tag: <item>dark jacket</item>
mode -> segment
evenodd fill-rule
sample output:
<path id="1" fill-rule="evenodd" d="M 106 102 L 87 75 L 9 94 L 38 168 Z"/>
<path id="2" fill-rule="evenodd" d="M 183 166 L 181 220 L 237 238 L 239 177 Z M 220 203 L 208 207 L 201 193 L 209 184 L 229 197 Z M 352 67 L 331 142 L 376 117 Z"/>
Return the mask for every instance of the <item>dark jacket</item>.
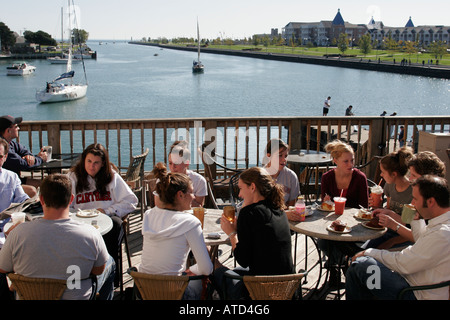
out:
<path id="1" fill-rule="evenodd" d="M 7 169 L 16 173 L 20 176 L 20 171 L 28 171 L 33 168 L 42 164 L 43 161 L 41 157 L 35 156 L 35 163 L 33 166 L 29 166 L 26 160 L 21 157 L 28 155 L 34 156 L 26 147 L 20 144 L 14 140 L 9 143 L 10 146 L 7 159 L 3 165 L 3 168 Z"/>
<path id="2" fill-rule="evenodd" d="M 273 209 L 269 201 L 264 200 L 254 204 L 249 205 L 241 209 L 237 221 L 237 228 L 238 242 L 234 251 L 236 259 L 240 266 L 249 268 L 250 275 L 271 275 L 290 274 L 295 272 L 293 266 L 291 242 L 291 235 L 288 220 L 286 214 L 282 211 L 278 209 Z"/>

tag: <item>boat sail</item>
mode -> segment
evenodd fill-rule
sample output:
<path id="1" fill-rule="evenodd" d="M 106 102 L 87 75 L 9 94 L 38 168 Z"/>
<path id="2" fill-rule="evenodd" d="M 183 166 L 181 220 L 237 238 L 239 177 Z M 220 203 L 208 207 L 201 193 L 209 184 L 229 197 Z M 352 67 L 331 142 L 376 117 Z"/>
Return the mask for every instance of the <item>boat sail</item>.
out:
<path id="1" fill-rule="evenodd" d="M 199 28 L 198 19 L 197 22 L 197 43 L 198 53 L 198 57 L 197 61 L 194 60 L 192 69 L 194 73 L 199 73 L 204 72 L 204 66 L 200 60 L 200 39 Z"/>
<path id="2" fill-rule="evenodd" d="M 86 84 L 73 84 L 73 78 L 75 73 L 72 69 L 72 41 L 71 33 L 72 31 L 70 19 L 70 15 L 71 7 L 70 0 L 68 0 L 69 12 L 69 51 L 66 63 L 66 72 L 56 78 L 52 81 L 47 83 L 45 88 L 36 92 L 36 100 L 42 103 L 61 102 L 79 99 L 86 96 L 88 86 L 86 76 L 84 65 L 84 60 L 82 60 L 85 80 Z M 70 81 L 64 83 L 61 81 L 69 79 Z"/>

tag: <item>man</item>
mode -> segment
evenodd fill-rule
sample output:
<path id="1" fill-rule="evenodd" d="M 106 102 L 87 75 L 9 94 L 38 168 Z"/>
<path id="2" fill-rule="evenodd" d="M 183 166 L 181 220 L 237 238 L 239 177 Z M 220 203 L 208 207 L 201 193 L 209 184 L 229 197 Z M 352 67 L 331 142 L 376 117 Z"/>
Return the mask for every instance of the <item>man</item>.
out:
<path id="1" fill-rule="evenodd" d="M 28 199 L 29 197 L 24 191 L 21 185 L 21 182 L 17 174 L 9 170 L 2 168 L 2 167 L 8 156 L 9 145 L 7 141 L 0 137 L 0 213 L 6 209 L 13 203 L 20 203 Z"/>
<path id="2" fill-rule="evenodd" d="M 345 115 L 346 116 L 354 116 L 354 112 L 353 114 L 352 109 L 353 108 L 351 104 L 346 110 Z M 354 125 L 353 128 L 353 132 L 357 132 L 358 130 L 358 129 L 357 125 Z"/>
<path id="3" fill-rule="evenodd" d="M 20 177 L 20 171 L 25 170 L 29 170 L 41 164 L 47 160 L 47 154 L 42 149 L 36 157 L 24 146 L 13 140 L 19 137 L 19 125 L 22 121 L 22 117 L 15 118 L 9 115 L 5 115 L 0 118 L 0 137 L 3 137 L 9 144 L 9 155 L 4 164 L 4 168 L 13 171 Z M 23 178 L 22 181 L 24 191 L 31 197 L 36 194 L 36 187 L 39 187 L 40 180 L 27 178 Z"/>
<path id="4" fill-rule="evenodd" d="M 426 175 L 417 179 L 413 184 L 413 198 L 412 203 L 422 218 L 429 221 L 427 225 L 422 219 L 412 221 L 411 225 L 415 243 L 401 251 L 392 251 L 373 249 L 369 249 L 360 252 L 352 258 L 352 263 L 346 274 L 346 296 L 347 300 L 358 299 L 395 299 L 400 291 L 405 287 L 433 284 L 449 280 L 450 260 L 450 211 L 449 198 L 450 194 L 447 181 L 440 177 Z M 437 289 L 411 292 L 404 298 L 413 300 L 418 299 L 435 300 L 442 299 L 446 300 L 450 297 L 448 287 Z"/>
<path id="5" fill-rule="evenodd" d="M 331 108 L 331 101 L 330 103 L 331 98 L 329 95 L 328 98 L 325 100 L 323 110 L 323 116 L 327 116 L 327 115 L 329 111 L 330 106 Z"/>
<path id="6" fill-rule="evenodd" d="M 71 182 L 67 176 L 60 174 L 54 174 L 45 178 L 41 185 L 40 199 L 44 213 L 43 218 L 13 226 L 3 247 L 0 251 L 0 272 L 4 273 L 13 272 L 29 277 L 67 279 L 68 286 L 61 299 L 80 300 L 89 298 L 91 291 L 91 284 L 90 273 L 98 277 L 99 299 L 113 299 L 113 282 L 115 271 L 115 265 L 113 260 L 109 255 L 101 235 L 93 226 L 70 219 L 69 212 L 69 205 L 73 199 Z"/>
<path id="7" fill-rule="evenodd" d="M 204 204 L 205 196 L 207 196 L 207 183 L 205 178 L 201 175 L 193 171 L 188 170 L 190 162 L 191 153 L 188 147 L 187 141 L 175 141 L 172 145 L 170 149 L 168 158 L 169 164 L 169 168 L 171 172 L 182 173 L 188 175 L 192 182 L 193 186 L 194 194 L 194 198 L 191 205 L 193 207 L 202 207 Z"/>

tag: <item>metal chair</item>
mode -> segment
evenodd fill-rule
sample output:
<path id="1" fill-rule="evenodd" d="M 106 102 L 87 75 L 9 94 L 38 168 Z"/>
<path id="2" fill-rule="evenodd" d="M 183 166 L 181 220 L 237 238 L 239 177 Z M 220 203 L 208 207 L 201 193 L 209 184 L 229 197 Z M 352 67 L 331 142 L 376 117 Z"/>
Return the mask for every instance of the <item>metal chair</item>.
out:
<path id="1" fill-rule="evenodd" d="M 123 270 L 123 255 L 122 244 L 126 245 L 125 246 L 125 250 L 127 257 L 128 266 L 131 267 L 131 255 L 129 249 L 127 234 L 128 224 L 128 215 L 124 217 L 123 216 L 122 221 L 121 230 L 119 234 L 118 241 L 118 256 L 117 263 L 118 261 L 117 271 L 115 272 L 119 272 L 119 278 L 120 294 L 122 295 L 124 291 Z"/>
<path id="2" fill-rule="evenodd" d="M 190 280 L 204 279 L 204 275 L 190 276 L 183 276 L 161 275 L 142 273 L 136 271 L 136 268 L 130 268 L 128 272 L 134 280 L 135 285 L 139 291 L 140 295 L 143 300 L 181 300 Z"/>
<path id="3" fill-rule="evenodd" d="M 218 210 L 219 206 L 217 200 L 219 198 L 227 198 L 228 194 L 225 196 L 219 192 L 221 191 L 228 190 L 229 186 L 230 179 L 228 176 L 228 172 L 235 173 L 240 173 L 245 169 L 240 169 L 230 168 L 223 165 L 218 162 L 213 158 L 219 156 L 213 152 L 209 153 L 205 144 L 203 144 L 198 150 L 201 157 L 204 168 L 205 176 L 208 186 L 208 195 L 209 205 Z M 224 177 L 222 178 L 216 179 L 213 174 L 211 170 L 212 165 L 222 168 L 224 172 Z M 230 160 L 238 160 L 236 159 L 229 159 Z M 228 159 L 223 157 L 223 159 Z"/>
<path id="4" fill-rule="evenodd" d="M 67 280 L 43 278 L 33 278 L 24 276 L 14 273 L 9 273 L 8 276 L 16 292 L 21 300 L 60 300 L 66 288 Z M 92 291 L 90 297 L 90 301 L 95 298 L 97 291 L 97 278 L 95 275 L 91 275 L 90 279 L 92 280 Z"/>
<path id="5" fill-rule="evenodd" d="M 229 183 L 230 202 L 233 207 L 236 207 L 237 205 L 242 199 L 239 198 L 239 192 L 238 183 L 241 172 L 238 172 L 231 176 Z"/>
<path id="6" fill-rule="evenodd" d="M 412 286 L 402 289 L 399 293 L 397 297 L 398 300 L 402 300 L 404 295 L 408 292 L 412 291 L 427 290 L 440 288 L 444 287 L 449 286 L 449 301 L 450 299 L 450 280 L 436 284 L 427 285 L 417 286 Z"/>
<path id="7" fill-rule="evenodd" d="M 227 290 L 226 279 L 228 278 L 242 280 L 249 293 L 251 300 L 291 300 L 298 289 L 301 288 L 301 280 L 307 273 L 299 273 L 284 275 L 258 276 L 239 276 L 225 272 L 223 280 L 224 294 L 225 300 L 227 296 Z"/>
<path id="8" fill-rule="evenodd" d="M 144 164 L 147 156 L 149 152 L 149 148 L 147 148 L 144 153 L 139 155 L 133 156 L 128 167 L 126 172 L 123 178 L 133 191 L 137 195 L 140 202 L 141 214 L 141 219 L 143 218 L 143 214 L 146 208 L 144 180 Z"/>

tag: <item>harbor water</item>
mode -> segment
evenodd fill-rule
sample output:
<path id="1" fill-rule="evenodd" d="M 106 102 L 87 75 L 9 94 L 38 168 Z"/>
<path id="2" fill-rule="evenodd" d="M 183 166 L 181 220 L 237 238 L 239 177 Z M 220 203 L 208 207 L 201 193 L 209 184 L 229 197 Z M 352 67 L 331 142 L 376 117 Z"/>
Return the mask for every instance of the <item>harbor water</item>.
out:
<path id="1" fill-rule="evenodd" d="M 192 74 L 191 66 L 198 53 L 129 44 L 125 42 L 91 41 L 87 44 L 97 52 L 98 60 L 85 60 L 87 78 L 89 86 L 86 98 L 70 102 L 50 104 L 40 104 L 34 99 L 36 91 L 65 71 L 65 65 L 53 65 L 45 60 L 33 60 L 27 61 L 37 67 L 36 73 L 26 77 L 16 77 L 6 76 L 6 67 L 13 61 L 0 59 L 0 113 L 21 116 L 26 120 L 125 119 L 154 118 L 265 116 L 322 116 L 322 105 L 327 96 L 332 96 L 329 116 L 343 116 L 347 107 L 353 104 L 353 113 L 360 116 L 376 116 L 387 110 L 388 115 L 395 112 L 400 116 L 450 115 L 450 80 L 331 67 L 211 54 L 202 54 L 201 59 L 205 66 L 204 74 Z M 75 64 L 75 82 L 83 82 L 82 64 Z"/>

